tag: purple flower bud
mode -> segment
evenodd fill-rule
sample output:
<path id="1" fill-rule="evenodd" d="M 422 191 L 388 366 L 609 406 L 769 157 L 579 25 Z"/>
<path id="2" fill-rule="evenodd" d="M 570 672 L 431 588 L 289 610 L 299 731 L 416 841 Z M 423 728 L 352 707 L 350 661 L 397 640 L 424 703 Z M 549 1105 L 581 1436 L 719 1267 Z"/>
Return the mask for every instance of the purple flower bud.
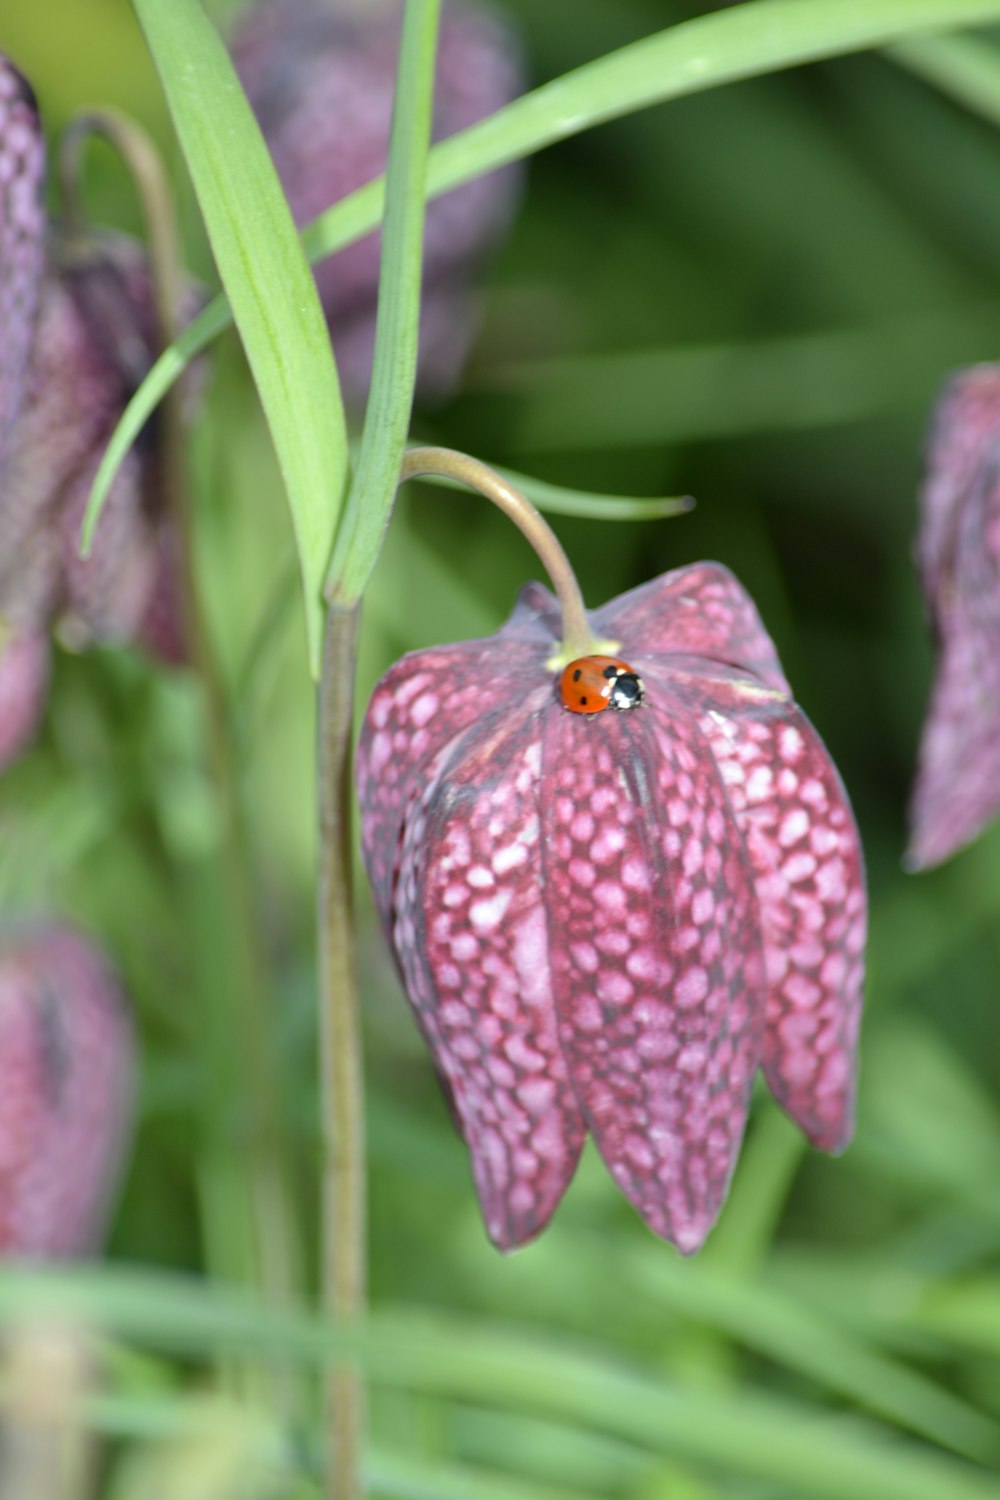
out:
<path id="1" fill-rule="evenodd" d="M 399 0 L 367 8 L 353 0 L 259 0 L 241 19 L 232 43 L 235 63 L 259 120 L 297 223 L 303 224 L 386 169 L 401 16 Z M 503 235 L 512 217 L 520 180 L 519 170 L 508 168 L 463 186 L 428 206 L 425 229 L 425 301 L 421 323 L 420 384 L 426 394 L 444 393 L 456 382 L 475 328 L 471 286 L 486 256 Z M 499 110 L 523 89 L 520 55 L 508 27 L 485 9 L 450 3 L 443 10 L 439 38 L 433 138 L 440 140 Z M 316 267 L 317 285 L 331 328 L 345 398 L 355 404 L 362 402 L 370 379 L 379 263 L 379 238 L 373 234 Z"/>
<path id="2" fill-rule="evenodd" d="M 911 838 L 907 854 L 908 867 L 918 870 L 941 862 L 975 837 L 995 815 L 1000 802 L 1000 650 L 1000 365 L 982 365 L 960 373 L 947 384 L 937 407 L 929 445 L 917 553 L 922 586 L 938 648 L 936 675 L 919 747 L 917 775 L 910 808 Z"/>
<path id="3" fill-rule="evenodd" d="M 0 649 L 0 772 L 8 768 L 33 742 L 47 693 L 49 674 L 49 645 L 46 635 L 39 633 L 30 633 L 9 637 Z"/>
<path id="4" fill-rule="evenodd" d="M 7 435 L 19 409 L 44 261 L 44 213 L 42 193 L 45 168 L 45 154 L 34 97 L 28 84 L 8 60 L 0 54 L 0 329 L 4 330 L 0 345 L 0 454 L 2 458 Z"/>
<path id="5" fill-rule="evenodd" d="M 119 986 L 100 954 L 84 939 L 66 928 L 48 924 L 26 929 L 10 929 L 0 935 L 0 1253 L 6 1256 L 61 1257 L 91 1253 L 99 1244 L 120 1170 L 131 1122 L 134 1066 L 133 1037 Z"/>
<path id="6" fill-rule="evenodd" d="M 610 603 L 591 618 L 596 638 L 612 638 L 639 681 L 643 699 L 631 712 L 566 712 L 551 661 L 561 627 L 548 591 L 530 584 L 497 636 L 405 656 L 378 683 L 365 718 L 356 759 L 364 858 L 406 989 L 462 1124 L 488 1233 L 500 1248 L 514 1249 L 544 1228 L 571 1180 L 586 1132 L 592 1134 L 615 1180 L 652 1229 L 688 1253 L 698 1250 L 720 1210 L 740 1145 L 754 1073 L 762 1067 L 773 1094 L 816 1146 L 839 1152 L 851 1138 L 866 915 L 861 849 L 846 794 L 819 737 L 791 699 L 772 644 L 749 597 L 726 569 L 708 562 L 670 573 Z"/>

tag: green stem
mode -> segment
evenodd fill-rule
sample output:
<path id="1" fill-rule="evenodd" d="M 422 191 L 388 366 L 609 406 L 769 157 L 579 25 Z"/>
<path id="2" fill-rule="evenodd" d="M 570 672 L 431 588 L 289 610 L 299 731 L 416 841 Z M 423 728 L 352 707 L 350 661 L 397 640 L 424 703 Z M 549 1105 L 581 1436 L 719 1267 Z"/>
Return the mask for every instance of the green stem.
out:
<path id="1" fill-rule="evenodd" d="M 365 1161 L 363 1075 L 356 964 L 351 827 L 351 732 L 360 606 L 328 609 L 318 701 L 319 908 L 318 915 L 322 1118 L 324 1142 L 322 1280 L 325 1311 L 339 1326 L 357 1324 L 364 1314 L 366 1291 Z M 347 1365 L 329 1376 L 327 1428 L 331 1443 L 327 1500 L 358 1500 L 364 1491 L 361 1470 L 363 1386 L 359 1369 Z"/>
<path id="2" fill-rule="evenodd" d="M 180 544 L 180 578 L 186 643 L 201 686 L 205 708 L 208 757 L 222 815 L 222 849 L 230 958 L 222 1000 L 228 1013 L 204 1029 L 212 1062 L 207 1109 L 218 1166 L 225 1163 L 224 1216 L 244 1202 L 251 1242 L 250 1275 L 269 1300 L 286 1305 L 293 1300 L 302 1274 L 289 1166 L 284 1137 L 281 1088 L 272 1045 L 266 957 L 261 941 L 238 759 L 226 689 L 209 630 L 198 581 L 191 498 L 180 387 L 174 386 L 163 401 L 159 417 L 163 490 L 170 505 Z M 145 218 L 160 344 L 166 348 L 175 336 L 181 281 L 179 246 L 170 187 L 155 145 L 132 120 L 111 110 L 83 111 L 69 125 L 59 148 L 58 173 L 70 231 L 81 233 L 84 221 L 80 192 L 82 150 L 94 133 L 107 139 L 123 158 L 135 183 Z M 233 1113 L 247 1120 L 247 1161 L 242 1161 L 229 1136 Z M 226 1110 L 215 1095 L 234 1072 L 228 1063 L 234 1047 L 241 1066 Z M 242 1275 L 243 1267 L 230 1263 L 228 1273 Z"/>
<path id="3" fill-rule="evenodd" d="M 560 657 L 568 661 L 591 652 L 604 643 L 597 641 L 590 627 L 580 589 L 565 551 L 541 514 L 512 483 L 479 461 L 465 454 L 442 447 L 419 447 L 406 451 L 401 467 L 399 483 L 425 475 L 441 476 L 465 485 L 491 501 L 520 529 L 547 570 L 561 608 L 563 635 Z"/>

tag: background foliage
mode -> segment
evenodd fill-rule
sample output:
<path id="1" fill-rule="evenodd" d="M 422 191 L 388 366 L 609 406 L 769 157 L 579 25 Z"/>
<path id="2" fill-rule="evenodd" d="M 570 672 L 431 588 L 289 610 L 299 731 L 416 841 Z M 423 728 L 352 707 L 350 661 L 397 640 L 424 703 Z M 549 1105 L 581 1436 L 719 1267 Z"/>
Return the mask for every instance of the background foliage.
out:
<path id="1" fill-rule="evenodd" d="M 703 1257 L 689 1264 L 652 1239 L 589 1156 L 546 1238 L 508 1261 L 489 1248 L 478 1220 L 466 1165 L 367 907 L 363 943 L 371 1163 L 373 1491 L 388 1496 L 772 1497 L 993 1494 L 1000 1451 L 1000 1050 L 996 1047 L 1000 829 L 940 871 L 914 879 L 900 872 L 905 800 L 932 661 L 910 561 L 922 437 L 936 386 L 953 365 L 1000 355 L 1000 135 L 889 58 L 872 54 L 727 87 L 601 127 L 533 159 L 521 218 L 493 273 L 475 358 L 457 400 L 416 417 L 415 433 L 561 484 L 628 495 L 694 493 L 699 509 L 684 519 L 641 524 L 556 520 L 591 604 L 662 570 L 707 555 L 730 564 L 755 596 L 802 703 L 828 742 L 854 799 L 869 862 L 874 923 L 858 1140 L 840 1162 L 812 1154 L 761 1098 L 729 1206 Z M 6 907 L 57 907 L 101 935 L 127 976 L 145 1042 L 139 1139 L 111 1245 L 112 1262 L 193 1273 L 208 1268 L 198 1209 L 212 1190 L 197 1039 L 203 1017 L 219 1011 L 217 811 L 204 769 L 198 694 L 184 672 L 159 676 L 133 655 L 60 656 L 43 742 L 0 786 L 0 890 Z M 313 1046 L 312 692 L 281 481 L 234 337 L 220 344 L 207 412 L 195 437 L 199 558 L 217 638 L 238 697 L 273 1014 L 295 1125 L 302 1243 L 315 1242 L 316 1109 Z M 315 1435 L 304 1420 L 294 1449 L 281 1435 L 256 1354 L 310 1369 L 324 1340 L 308 1322 L 267 1320 L 202 1290 L 120 1278 L 66 1283 L 118 1327 L 93 1421 L 112 1434 L 109 1494 L 311 1495 Z M 451 492 L 412 489 L 401 501 L 366 604 L 359 696 L 403 649 L 493 630 L 532 563 L 520 538 L 486 506 Z M 153 72 L 127 0 L 50 0 L 4 11 L 0 41 L 34 82 L 52 131 L 81 103 L 116 103 L 150 127 L 176 165 L 189 265 L 211 283 L 211 262 Z M 511 0 L 538 82 L 703 8 L 673 0 Z M 93 149 L 91 205 L 111 223 L 138 227 L 132 195 L 110 153 Z M 13 1277 L 4 1309 L 51 1307 L 52 1291 Z"/>

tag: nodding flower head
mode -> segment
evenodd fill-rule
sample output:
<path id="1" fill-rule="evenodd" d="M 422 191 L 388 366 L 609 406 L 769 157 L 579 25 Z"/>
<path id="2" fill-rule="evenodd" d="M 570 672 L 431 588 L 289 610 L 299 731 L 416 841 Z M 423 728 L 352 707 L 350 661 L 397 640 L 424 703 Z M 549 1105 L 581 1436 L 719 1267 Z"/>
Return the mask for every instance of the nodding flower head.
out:
<path id="1" fill-rule="evenodd" d="M 79 531 L 88 494 L 100 459 L 125 406 L 153 362 L 160 343 L 149 264 L 143 247 L 126 236 L 47 224 L 42 201 L 45 159 L 41 129 L 31 90 L 10 63 L 0 55 L 0 312 L 4 334 L 0 344 L 0 627 L 5 635 L 34 636 L 57 624 L 66 643 L 77 646 L 138 641 L 156 652 L 161 641 L 169 641 L 168 660 L 183 656 L 176 575 L 176 544 L 171 539 L 157 422 L 154 418 L 125 462 L 111 492 L 88 560 L 79 556 Z M 194 312 L 200 295 L 188 285 L 183 310 Z"/>
<path id="2" fill-rule="evenodd" d="M 233 41 L 233 57 L 265 136 L 297 222 L 301 225 L 384 171 L 387 157 L 402 11 L 399 0 L 373 5 L 351 0 L 260 0 L 241 16 Z M 457 382 L 476 324 L 473 286 L 484 261 L 508 229 L 518 194 L 520 170 L 509 167 L 458 188 L 428 206 L 424 242 L 424 283 L 418 377 L 423 394 L 444 394 Z M 523 90 L 520 52 L 507 25 L 483 7 L 455 3 L 444 6 L 440 26 L 433 126 L 435 139 L 443 139 L 495 112 Z M 331 329 L 344 395 L 353 406 L 362 403 L 370 380 L 379 264 L 379 239 L 372 234 L 316 267 L 317 284 Z"/>
<path id="3" fill-rule="evenodd" d="M 119 985 L 100 954 L 78 934 L 58 925 L 11 929 L 0 934 L 0 1254 L 6 1257 L 67 1257 L 89 1253 L 99 1247 L 131 1127 L 134 1062 L 132 1034 Z"/>
<path id="4" fill-rule="evenodd" d="M 529 584 L 508 623 L 492 638 L 416 652 L 394 665 L 376 687 L 365 717 L 356 760 L 364 858 L 402 978 L 466 1139 L 488 1233 L 503 1250 L 525 1243 L 546 1225 L 569 1183 L 588 1131 L 618 1184 L 652 1229 L 689 1253 L 699 1248 L 719 1212 L 739 1149 L 754 1073 L 761 1066 L 773 1094 L 816 1146 L 839 1152 L 852 1134 L 856 1048 L 862 989 L 866 902 L 858 833 L 839 776 L 817 734 L 791 698 L 775 652 L 751 600 L 726 568 L 708 562 L 670 573 L 611 602 L 590 618 L 599 652 L 574 664 L 558 660 L 559 614 L 547 590 Z"/>
<path id="5" fill-rule="evenodd" d="M 981 365 L 959 373 L 945 387 L 937 408 L 929 442 L 917 550 L 920 579 L 937 647 L 936 673 L 919 746 L 917 774 L 910 807 L 911 836 L 906 861 L 913 870 L 938 864 L 977 836 L 1000 808 L 1000 376 L 1000 365 Z"/>

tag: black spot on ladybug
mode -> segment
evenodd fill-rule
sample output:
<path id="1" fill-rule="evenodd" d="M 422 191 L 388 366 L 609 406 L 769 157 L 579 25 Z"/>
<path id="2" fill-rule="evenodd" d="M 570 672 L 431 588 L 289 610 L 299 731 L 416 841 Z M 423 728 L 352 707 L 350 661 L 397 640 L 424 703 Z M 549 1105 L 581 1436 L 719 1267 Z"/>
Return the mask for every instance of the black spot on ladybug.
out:
<path id="1" fill-rule="evenodd" d="M 581 669 L 577 669 L 573 675 L 573 681 L 579 681 L 582 675 Z"/>
<path id="2" fill-rule="evenodd" d="M 588 702 L 588 698 L 584 695 L 579 700 L 581 704 L 585 706 Z"/>

